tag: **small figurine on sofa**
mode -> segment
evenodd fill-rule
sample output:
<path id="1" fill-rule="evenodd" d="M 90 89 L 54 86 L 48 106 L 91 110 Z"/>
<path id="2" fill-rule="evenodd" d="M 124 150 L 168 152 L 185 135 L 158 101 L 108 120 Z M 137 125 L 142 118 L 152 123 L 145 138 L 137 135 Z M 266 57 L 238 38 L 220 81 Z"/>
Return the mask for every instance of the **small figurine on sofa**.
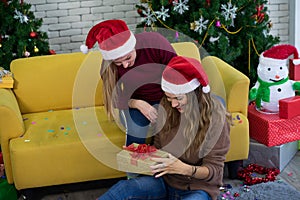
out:
<path id="1" fill-rule="evenodd" d="M 250 101 L 255 100 L 257 110 L 266 113 L 279 113 L 279 100 L 282 99 L 295 96 L 295 91 L 300 89 L 300 82 L 296 82 L 289 79 L 289 75 L 288 60 L 291 55 L 294 55 L 294 59 L 299 59 L 297 49 L 293 45 L 283 44 L 274 46 L 267 50 L 263 52 L 260 56 L 259 64 L 257 70 L 257 74 L 258 76 L 257 81 L 254 86 L 250 90 L 249 97 Z"/>

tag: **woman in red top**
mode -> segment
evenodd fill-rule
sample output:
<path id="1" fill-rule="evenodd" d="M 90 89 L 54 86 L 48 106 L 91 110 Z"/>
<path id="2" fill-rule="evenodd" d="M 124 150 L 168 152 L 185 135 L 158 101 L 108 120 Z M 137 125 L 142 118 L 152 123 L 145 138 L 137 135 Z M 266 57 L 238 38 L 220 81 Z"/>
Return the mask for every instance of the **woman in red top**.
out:
<path id="1" fill-rule="evenodd" d="M 86 41 L 86 45 L 89 49 L 93 47 L 96 42 L 98 42 L 100 51 L 103 57 L 101 72 L 101 76 L 103 80 L 103 89 L 104 103 L 108 116 L 113 117 L 115 107 L 120 110 L 121 120 L 126 129 L 126 145 L 133 143 L 145 143 L 147 135 L 149 124 L 155 122 L 157 117 L 157 110 L 156 106 L 163 96 L 163 92 L 160 86 L 161 77 L 164 69 L 168 62 L 176 55 L 175 51 L 167 39 L 158 33 L 154 32 L 145 32 L 134 35 L 128 28 L 125 22 L 121 20 L 107 20 L 95 25 L 89 32 Z M 87 52 L 86 49 L 81 49 Z"/>

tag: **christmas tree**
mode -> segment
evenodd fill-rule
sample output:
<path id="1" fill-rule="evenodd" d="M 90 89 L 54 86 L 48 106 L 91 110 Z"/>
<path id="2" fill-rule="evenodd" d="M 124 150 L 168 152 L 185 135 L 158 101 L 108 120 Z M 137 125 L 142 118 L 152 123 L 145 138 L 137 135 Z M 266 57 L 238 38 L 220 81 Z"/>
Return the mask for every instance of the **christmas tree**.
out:
<path id="1" fill-rule="evenodd" d="M 279 38 L 273 36 L 269 33 L 273 23 L 269 20 L 268 11 L 266 6 L 267 0 L 141 0 L 140 4 L 136 5 L 137 11 L 143 20 L 136 26 L 145 30 L 155 31 L 161 28 L 174 30 L 177 34 L 173 35 L 176 41 L 181 41 L 181 35 L 186 35 L 193 39 L 200 49 L 204 49 L 211 55 L 219 57 L 249 77 L 252 85 L 257 80 L 257 75 L 256 71 L 259 60 L 259 54 L 274 45 L 280 42 Z"/>
<path id="2" fill-rule="evenodd" d="M 14 59 L 18 58 L 54 54 L 55 52 L 49 49 L 48 37 L 46 33 L 38 31 L 42 24 L 42 19 L 36 19 L 32 11 L 30 11 L 31 5 L 18 0 L 0 0 L 0 67 L 7 69 L 9 69 L 10 62 Z"/>

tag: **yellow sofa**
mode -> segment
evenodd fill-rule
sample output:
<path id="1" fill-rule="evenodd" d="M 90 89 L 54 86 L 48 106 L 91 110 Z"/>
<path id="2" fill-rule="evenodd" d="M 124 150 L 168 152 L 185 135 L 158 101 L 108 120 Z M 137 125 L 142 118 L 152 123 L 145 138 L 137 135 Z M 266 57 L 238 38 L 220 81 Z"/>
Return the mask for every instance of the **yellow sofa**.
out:
<path id="1" fill-rule="evenodd" d="M 100 63 L 102 58 L 99 52 L 95 51 L 85 55 L 81 53 L 74 53 L 17 59 L 11 63 L 11 71 L 14 75 L 14 89 L 0 89 L 0 134 L 1 148 L 3 153 L 8 183 L 14 183 L 18 190 L 23 189 L 96 180 L 124 177 L 125 173 L 117 170 L 115 154 L 119 152 L 124 144 L 125 136 L 120 126 L 116 123 L 108 120 L 104 111 L 101 90 L 102 84 L 99 74 Z M 214 58 L 212 64 L 203 59 L 203 65 L 216 65 L 219 70 L 225 85 L 224 95 L 226 95 L 228 109 L 240 117 L 244 121 L 233 126 L 231 137 L 231 147 L 227 157 L 227 161 L 246 159 L 248 155 L 249 137 L 248 133 L 247 108 L 246 102 L 248 91 L 248 79 L 221 60 Z M 194 57 L 200 59 L 198 48 L 192 43 L 177 43 L 173 45 L 179 54 Z M 211 83 L 213 90 L 217 90 L 213 83 Z"/>

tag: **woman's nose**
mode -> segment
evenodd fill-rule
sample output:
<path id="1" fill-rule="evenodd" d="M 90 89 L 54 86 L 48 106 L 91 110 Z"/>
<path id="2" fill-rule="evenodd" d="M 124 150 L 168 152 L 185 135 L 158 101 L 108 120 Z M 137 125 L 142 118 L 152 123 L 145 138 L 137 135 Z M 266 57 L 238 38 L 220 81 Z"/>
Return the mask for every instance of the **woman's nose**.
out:
<path id="1" fill-rule="evenodd" d="M 128 61 L 124 61 L 123 63 L 122 61 L 122 65 L 125 69 L 126 68 L 129 66 L 129 62 Z"/>
<path id="2" fill-rule="evenodd" d="M 177 99 L 172 99 L 171 105 L 173 106 L 171 107 L 177 107 L 179 103 Z"/>

